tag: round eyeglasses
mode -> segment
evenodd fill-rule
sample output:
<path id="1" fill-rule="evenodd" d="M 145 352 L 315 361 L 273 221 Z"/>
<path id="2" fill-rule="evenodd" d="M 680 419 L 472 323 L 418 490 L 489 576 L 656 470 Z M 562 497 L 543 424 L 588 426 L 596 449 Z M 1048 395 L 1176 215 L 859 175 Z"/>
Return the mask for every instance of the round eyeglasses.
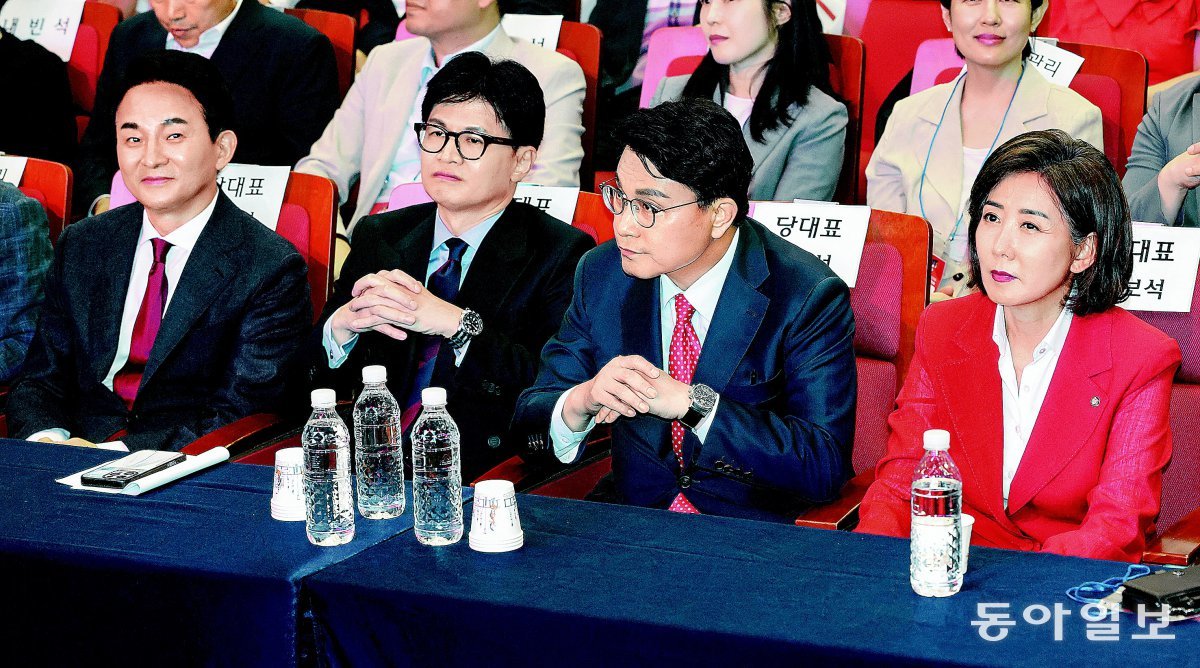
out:
<path id="1" fill-rule="evenodd" d="M 454 139 L 456 148 L 462 158 L 466 160 L 479 160 L 491 144 L 498 144 L 515 148 L 519 145 L 513 139 L 490 136 L 486 134 L 470 131 L 454 132 L 435 124 L 429 123 L 414 123 L 414 129 L 418 136 L 419 146 L 423 151 L 434 154 L 440 153 L 452 137 Z"/>
<path id="2" fill-rule="evenodd" d="M 694 204 L 698 204 L 700 200 L 696 200 L 668 207 L 661 207 L 645 200 L 635 198 L 630 200 L 615 184 L 615 178 L 600 184 L 600 193 L 607 209 L 615 215 L 622 214 L 627 204 L 631 209 L 635 220 L 642 228 L 651 228 L 656 223 L 656 214 Z"/>

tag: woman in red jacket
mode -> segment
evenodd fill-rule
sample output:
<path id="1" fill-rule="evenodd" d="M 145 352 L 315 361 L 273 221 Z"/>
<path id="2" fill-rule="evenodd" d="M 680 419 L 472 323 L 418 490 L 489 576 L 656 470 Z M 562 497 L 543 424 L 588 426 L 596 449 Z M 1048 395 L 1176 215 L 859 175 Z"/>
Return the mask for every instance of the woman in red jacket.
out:
<path id="1" fill-rule="evenodd" d="M 859 531 L 906 537 L 909 531 L 909 501 L 913 470 L 922 453 L 922 432 L 933 427 L 951 431 L 951 453 L 962 471 L 964 512 L 976 516 L 972 544 L 1108 559 L 1138 560 L 1159 510 L 1162 472 L 1170 457 L 1171 437 L 1168 412 L 1172 378 L 1181 358 L 1175 341 L 1115 305 L 1128 296 L 1127 283 L 1132 271 L 1132 232 L 1127 203 L 1114 170 L 1100 151 L 1057 130 L 1026 133 L 1005 143 L 986 161 L 971 190 L 968 258 L 978 293 L 930 306 L 919 325 L 915 356 L 890 424 L 890 444 L 861 507 Z"/>

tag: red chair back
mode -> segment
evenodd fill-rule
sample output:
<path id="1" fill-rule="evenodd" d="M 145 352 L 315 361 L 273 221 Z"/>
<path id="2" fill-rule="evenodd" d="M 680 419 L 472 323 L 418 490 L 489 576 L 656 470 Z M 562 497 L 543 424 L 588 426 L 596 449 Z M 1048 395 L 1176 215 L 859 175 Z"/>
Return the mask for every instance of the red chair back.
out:
<path id="1" fill-rule="evenodd" d="M 399 209 L 433 201 L 420 182 L 398 184 L 391 193 L 386 211 Z"/>
<path id="2" fill-rule="evenodd" d="M 356 59 L 355 44 L 356 23 L 354 17 L 340 13 L 310 9 L 285 8 L 287 14 L 294 16 L 323 34 L 330 40 L 335 54 L 340 95 L 345 96 L 354 80 Z"/>
<path id="3" fill-rule="evenodd" d="M 841 97 L 847 108 L 848 116 L 844 162 L 834 200 L 847 205 L 857 202 L 859 165 L 859 154 L 861 145 L 865 71 L 865 54 L 863 41 L 852 37 L 825 34 L 831 56 L 830 79 L 834 92 Z"/>
<path id="4" fill-rule="evenodd" d="M 1194 292 L 1190 313 L 1134 312 L 1137 316 L 1174 338 L 1179 344 L 1182 355 L 1182 363 L 1174 379 L 1171 401 L 1171 420 L 1173 443 L 1172 459 L 1164 472 L 1161 509 L 1157 524 L 1159 534 L 1169 529 L 1182 517 L 1200 506 L 1200 288 Z"/>
<path id="5" fill-rule="evenodd" d="M 49 225 L 49 235 L 52 243 L 56 243 L 65 223 L 69 219 L 71 211 L 73 175 L 71 169 L 63 164 L 36 158 L 28 158 L 19 188 L 28 196 L 38 200 L 46 211 Z"/>
<path id="6" fill-rule="evenodd" d="M 102 69 L 111 34 L 121 19 L 121 12 L 117 7 L 89 0 L 84 3 L 81 20 L 67 67 L 68 79 L 74 103 L 88 113 L 77 115 L 77 130 L 81 138 L 94 104 L 98 78 Z"/>
<path id="7" fill-rule="evenodd" d="M 700 26 L 661 27 L 652 34 L 648 45 L 646 66 L 640 95 L 639 108 L 649 107 L 661 79 L 667 76 L 691 73 L 708 51 L 708 44 Z M 669 73 L 668 69 L 678 58 L 697 57 L 687 62 L 695 62 L 690 68 Z"/>
<path id="8" fill-rule="evenodd" d="M 573 219 L 571 225 L 589 234 L 599 245 L 613 239 L 613 216 L 604 204 L 600 195 L 593 193 L 580 191 Z"/>
<path id="9" fill-rule="evenodd" d="M 596 27 L 589 24 L 563 20 L 559 35 L 557 51 L 575 61 L 582 69 L 585 79 L 585 96 L 582 117 L 582 125 L 584 129 L 582 144 L 584 155 L 580 170 L 580 184 L 592 183 L 593 174 L 593 160 L 595 139 L 594 132 L 596 118 L 600 57 L 601 31 Z"/>

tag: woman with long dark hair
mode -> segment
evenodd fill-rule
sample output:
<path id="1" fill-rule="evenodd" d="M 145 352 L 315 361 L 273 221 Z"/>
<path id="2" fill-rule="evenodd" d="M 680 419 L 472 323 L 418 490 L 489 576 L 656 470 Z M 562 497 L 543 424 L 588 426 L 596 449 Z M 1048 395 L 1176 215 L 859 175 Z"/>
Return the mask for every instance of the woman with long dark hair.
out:
<path id="1" fill-rule="evenodd" d="M 744 137 L 755 161 L 749 194 L 751 200 L 832 199 L 843 163 L 848 115 L 845 106 L 834 98 L 829 79 L 830 54 L 812 0 L 751 0 L 702 0 L 699 22 L 711 47 L 694 74 L 666 78 L 660 84 L 653 103 L 685 96 L 711 99 L 729 111 L 741 123 Z"/>

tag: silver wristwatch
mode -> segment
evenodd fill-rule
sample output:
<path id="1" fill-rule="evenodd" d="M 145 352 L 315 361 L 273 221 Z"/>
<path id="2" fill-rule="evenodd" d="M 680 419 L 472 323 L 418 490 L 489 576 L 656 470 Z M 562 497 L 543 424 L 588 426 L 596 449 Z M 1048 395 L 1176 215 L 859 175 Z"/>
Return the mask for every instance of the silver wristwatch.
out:
<path id="1" fill-rule="evenodd" d="M 479 335 L 483 329 L 483 322 L 481 316 L 476 312 L 468 308 L 463 310 L 458 330 L 448 340 L 448 344 L 455 349 L 460 349 L 469 343 L 472 338 Z"/>
<path id="2" fill-rule="evenodd" d="M 691 403 L 688 410 L 683 417 L 679 418 L 679 422 L 688 428 L 694 430 L 699 423 L 710 413 L 716 404 L 717 394 L 711 387 L 703 384 L 695 384 L 689 387 L 689 396 Z"/>

